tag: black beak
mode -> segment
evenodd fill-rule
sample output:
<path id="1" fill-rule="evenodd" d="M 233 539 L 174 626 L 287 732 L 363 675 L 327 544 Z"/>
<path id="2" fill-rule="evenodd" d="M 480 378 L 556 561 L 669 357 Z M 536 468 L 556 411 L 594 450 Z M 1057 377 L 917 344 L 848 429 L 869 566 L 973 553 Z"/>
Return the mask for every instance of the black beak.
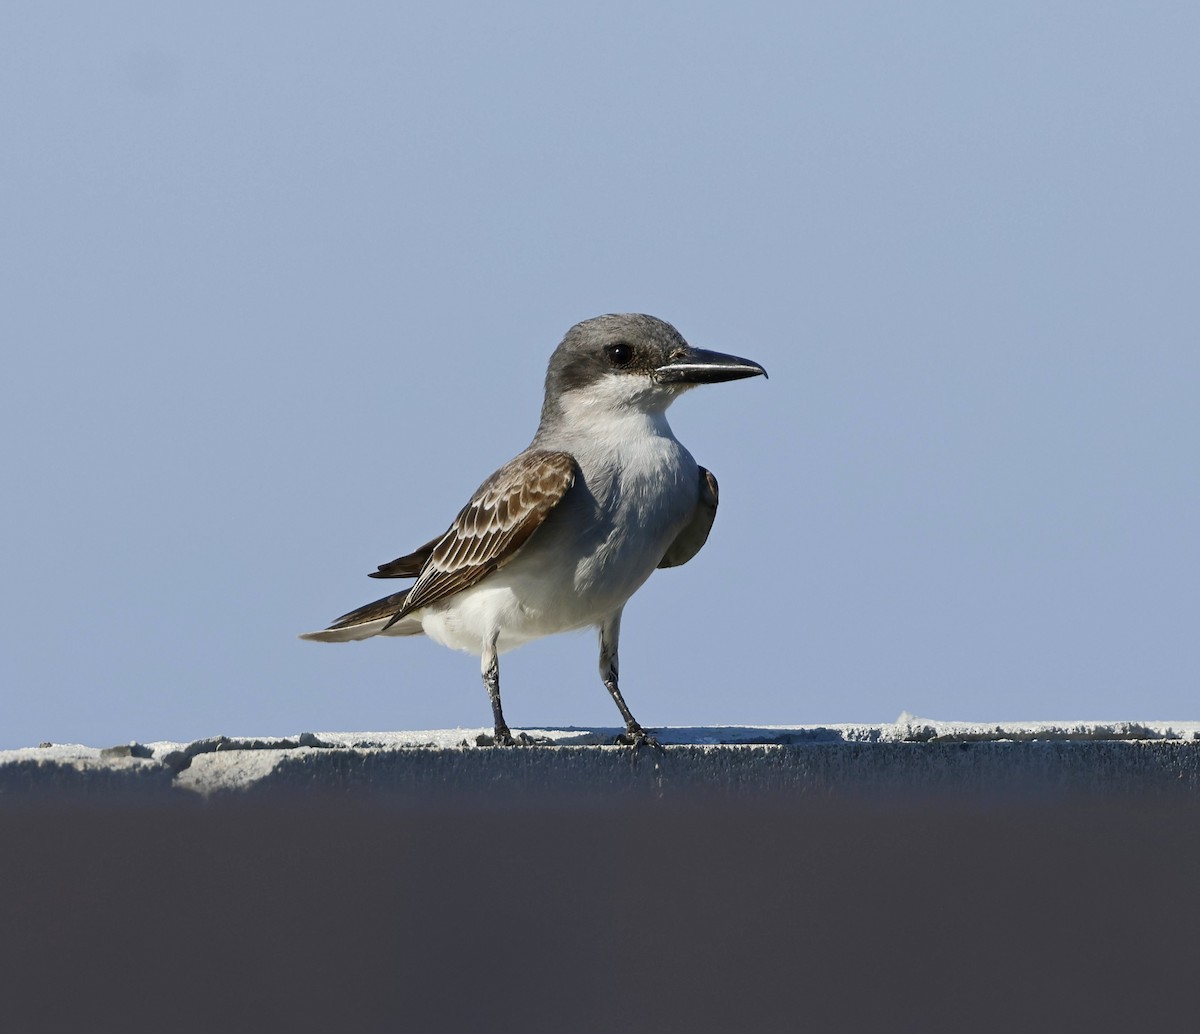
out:
<path id="1" fill-rule="evenodd" d="M 767 373 L 762 366 L 748 359 L 701 349 L 689 348 L 687 352 L 665 365 L 656 368 L 655 374 L 661 383 L 703 384 L 723 382 L 761 375 L 766 377 Z"/>

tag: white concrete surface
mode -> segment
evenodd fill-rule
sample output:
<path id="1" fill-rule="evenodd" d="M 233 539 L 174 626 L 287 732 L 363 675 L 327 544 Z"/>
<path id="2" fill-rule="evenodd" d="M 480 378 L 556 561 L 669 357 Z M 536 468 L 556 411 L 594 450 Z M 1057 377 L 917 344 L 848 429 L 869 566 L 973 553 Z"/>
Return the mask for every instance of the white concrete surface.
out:
<path id="1" fill-rule="evenodd" d="M 894 724 L 865 725 L 668 728 L 655 731 L 664 749 L 635 751 L 612 745 L 617 729 L 526 729 L 537 745 L 501 749 L 476 745 L 485 728 L 381 733 L 307 733 L 286 737 L 215 737 L 184 744 L 167 741 L 109 747 L 57 744 L 0 752 L 0 795 L 10 800 L 39 793 L 115 794 L 129 796 L 216 795 L 254 791 L 372 791 L 419 799 L 462 792 L 637 794 L 707 793 L 804 793 L 966 790 L 970 792 L 1159 790 L 1200 795 L 1200 722 L 1133 721 L 972 724 L 929 720 L 903 714 Z"/>

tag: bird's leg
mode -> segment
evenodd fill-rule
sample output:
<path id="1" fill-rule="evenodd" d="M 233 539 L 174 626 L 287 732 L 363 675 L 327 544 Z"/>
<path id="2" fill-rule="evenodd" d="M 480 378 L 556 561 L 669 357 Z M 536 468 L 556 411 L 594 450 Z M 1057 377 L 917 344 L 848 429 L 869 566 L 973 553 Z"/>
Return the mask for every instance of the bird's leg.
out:
<path id="1" fill-rule="evenodd" d="M 500 697 L 498 659 L 495 638 L 489 643 L 485 644 L 481 662 L 482 677 L 491 703 L 494 720 L 494 734 L 491 738 L 482 733 L 475 739 L 478 746 L 553 745 L 553 741 L 544 737 L 534 738 L 523 732 L 514 737 L 503 717 Z"/>
<path id="2" fill-rule="evenodd" d="M 494 717 L 494 746 L 512 746 L 515 742 L 503 716 L 500 697 L 498 659 L 494 638 L 490 643 L 486 644 L 483 652 L 481 664 L 483 682 L 488 694 Z"/>
<path id="3" fill-rule="evenodd" d="M 621 611 L 619 610 L 600 626 L 600 645 L 599 668 L 601 678 L 624 719 L 626 728 L 625 733 L 618 738 L 618 742 L 636 747 L 645 746 L 659 747 L 658 742 L 640 726 L 628 708 L 619 689 L 618 678 L 619 665 L 618 651 Z"/>

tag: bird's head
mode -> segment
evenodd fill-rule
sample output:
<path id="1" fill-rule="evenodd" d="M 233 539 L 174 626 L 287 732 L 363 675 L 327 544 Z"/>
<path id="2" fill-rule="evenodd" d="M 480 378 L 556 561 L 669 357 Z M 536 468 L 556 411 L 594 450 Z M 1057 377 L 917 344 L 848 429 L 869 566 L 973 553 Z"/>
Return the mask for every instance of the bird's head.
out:
<path id="1" fill-rule="evenodd" d="M 584 408 L 593 412 L 636 410 L 645 413 L 663 412 L 677 396 L 693 386 L 767 374 L 763 367 L 748 359 L 691 347 L 673 326 L 652 316 L 640 314 L 610 314 L 583 321 L 570 329 L 551 357 L 547 371 L 543 423 L 568 409 Z"/>

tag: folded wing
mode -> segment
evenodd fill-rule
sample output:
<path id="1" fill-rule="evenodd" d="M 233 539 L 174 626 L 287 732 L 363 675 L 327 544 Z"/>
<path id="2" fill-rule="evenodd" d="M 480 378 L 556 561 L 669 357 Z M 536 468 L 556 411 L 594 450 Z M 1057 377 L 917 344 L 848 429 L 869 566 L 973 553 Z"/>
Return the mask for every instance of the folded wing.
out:
<path id="1" fill-rule="evenodd" d="M 444 599 L 478 582 L 486 575 L 510 562 L 574 483 L 577 467 L 569 453 L 538 450 L 522 454 L 488 478 L 458 515 L 450 529 L 436 541 L 402 607 L 392 620 L 398 621 L 411 612 Z"/>
<path id="2" fill-rule="evenodd" d="M 714 521 L 718 505 L 718 484 L 711 472 L 700 466 L 699 471 L 699 497 L 692 519 L 681 531 L 669 547 L 658 565 L 659 569 L 682 565 L 694 557 L 705 544 Z"/>

